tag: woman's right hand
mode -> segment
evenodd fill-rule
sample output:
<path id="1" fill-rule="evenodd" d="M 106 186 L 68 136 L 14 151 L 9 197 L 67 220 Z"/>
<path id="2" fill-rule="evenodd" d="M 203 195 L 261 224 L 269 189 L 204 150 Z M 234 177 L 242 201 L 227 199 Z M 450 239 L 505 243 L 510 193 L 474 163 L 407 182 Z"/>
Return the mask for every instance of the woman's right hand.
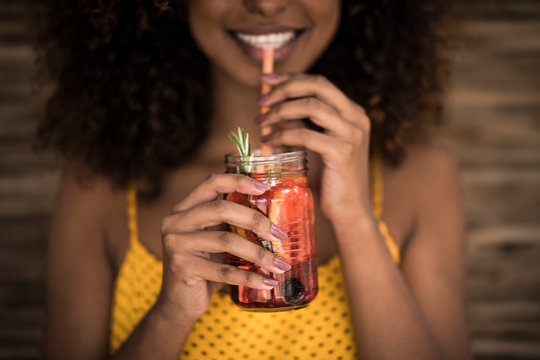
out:
<path id="1" fill-rule="evenodd" d="M 266 239 L 283 240 L 288 235 L 258 211 L 229 201 L 218 199 L 221 194 L 236 192 L 258 196 L 268 190 L 269 186 L 244 175 L 234 174 L 218 174 L 211 176 L 198 186 L 183 200 L 176 204 L 170 215 L 163 219 L 161 228 L 163 251 L 163 282 L 157 304 L 169 316 L 191 322 L 196 321 L 208 308 L 212 294 L 220 283 L 246 286 L 259 289 L 271 289 L 278 284 L 276 280 L 224 263 L 222 253 L 229 253 L 249 261 L 268 271 L 278 274 L 290 269 L 290 265 L 262 247 L 226 229 L 216 230 L 216 225 L 232 224 L 251 231 Z"/>

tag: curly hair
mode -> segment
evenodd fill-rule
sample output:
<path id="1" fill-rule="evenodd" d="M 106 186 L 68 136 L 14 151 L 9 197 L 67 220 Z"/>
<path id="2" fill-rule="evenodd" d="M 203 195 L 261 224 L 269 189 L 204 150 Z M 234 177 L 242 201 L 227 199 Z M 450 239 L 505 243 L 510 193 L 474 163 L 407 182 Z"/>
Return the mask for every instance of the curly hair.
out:
<path id="1" fill-rule="evenodd" d="M 38 149 L 48 148 L 96 173 L 109 177 L 114 184 L 123 187 L 133 176 L 146 181 L 155 196 L 159 193 L 164 174 L 187 160 L 203 142 L 208 131 L 211 114 L 203 99 L 210 86 L 207 61 L 191 37 L 185 17 L 186 9 L 185 1 L 149 0 L 124 1 L 120 0 L 41 0 L 37 44 L 43 69 L 51 76 L 56 86 L 46 106 L 44 118 L 38 127 L 35 144 Z M 324 75 L 352 99 L 365 107 L 372 122 L 371 145 L 380 149 L 386 161 L 396 165 L 404 158 L 406 145 L 423 137 L 430 126 L 441 121 L 441 95 L 447 75 L 447 50 L 446 17 L 448 0 L 420 0 L 412 2 L 404 0 L 342 0 L 342 11 L 338 32 L 327 50 L 309 71 Z"/>

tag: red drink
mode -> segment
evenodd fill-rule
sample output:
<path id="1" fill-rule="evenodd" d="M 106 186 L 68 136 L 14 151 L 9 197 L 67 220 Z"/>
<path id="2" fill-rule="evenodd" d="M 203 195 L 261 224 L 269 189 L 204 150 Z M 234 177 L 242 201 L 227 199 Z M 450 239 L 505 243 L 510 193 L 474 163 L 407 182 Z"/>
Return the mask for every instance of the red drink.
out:
<path id="1" fill-rule="evenodd" d="M 231 286 L 231 298 L 238 305 L 246 310 L 259 311 L 280 311 L 298 308 L 305 306 L 314 299 L 318 291 L 313 199 L 306 175 L 305 151 L 294 151 L 265 157 L 256 156 L 252 158 L 228 155 L 226 160 L 228 172 L 240 172 L 271 185 L 270 189 L 261 195 L 256 196 L 237 193 L 228 194 L 225 199 L 256 209 L 266 216 L 275 224 L 287 232 L 289 238 L 277 242 L 266 240 L 245 229 L 230 226 L 232 231 L 268 249 L 293 266 L 290 270 L 280 275 L 273 274 L 249 262 L 229 254 L 229 263 L 248 270 L 257 272 L 267 277 L 271 276 L 280 283 L 271 290 L 263 290 L 240 286 Z"/>

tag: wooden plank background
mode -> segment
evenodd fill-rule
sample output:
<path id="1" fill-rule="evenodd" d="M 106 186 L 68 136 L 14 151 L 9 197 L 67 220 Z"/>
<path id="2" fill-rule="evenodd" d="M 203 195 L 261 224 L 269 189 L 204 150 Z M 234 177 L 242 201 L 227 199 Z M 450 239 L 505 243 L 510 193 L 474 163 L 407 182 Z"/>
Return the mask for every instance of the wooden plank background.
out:
<path id="1" fill-rule="evenodd" d="M 462 3 L 464 40 L 455 58 L 451 90 L 447 102 L 447 122 L 441 141 L 458 156 L 462 170 L 468 225 L 468 310 L 473 351 L 476 359 L 540 359 L 540 1 L 529 0 L 499 1 L 475 0 Z M 38 359 L 44 319 L 44 251 L 58 173 L 30 150 L 31 139 L 40 113 L 39 99 L 34 95 L 35 85 L 32 51 L 26 26 L 28 0 L 0 0 L 0 331 L 0 359 Z"/>

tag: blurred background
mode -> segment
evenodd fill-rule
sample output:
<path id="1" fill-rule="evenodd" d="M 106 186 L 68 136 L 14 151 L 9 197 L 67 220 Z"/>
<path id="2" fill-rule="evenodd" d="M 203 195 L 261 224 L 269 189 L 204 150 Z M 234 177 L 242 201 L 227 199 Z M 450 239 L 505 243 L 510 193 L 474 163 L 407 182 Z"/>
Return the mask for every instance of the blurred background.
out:
<path id="1" fill-rule="evenodd" d="M 540 0 L 459 0 L 463 38 L 454 56 L 452 81 L 447 100 L 446 113 L 447 123 L 443 129 L 441 142 L 458 158 L 462 172 L 468 229 L 468 313 L 473 352 L 476 359 L 540 359 Z M 28 0 L 0 0 L 0 359 L 38 359 L 43 334 L 44 314 L 44 264 L 45 246 L 59 172 L 32 152 L 31 143 L 36 124 L 40 116 L 42 101 L 36 92 L 35 64 L 28 29 Z"/>

